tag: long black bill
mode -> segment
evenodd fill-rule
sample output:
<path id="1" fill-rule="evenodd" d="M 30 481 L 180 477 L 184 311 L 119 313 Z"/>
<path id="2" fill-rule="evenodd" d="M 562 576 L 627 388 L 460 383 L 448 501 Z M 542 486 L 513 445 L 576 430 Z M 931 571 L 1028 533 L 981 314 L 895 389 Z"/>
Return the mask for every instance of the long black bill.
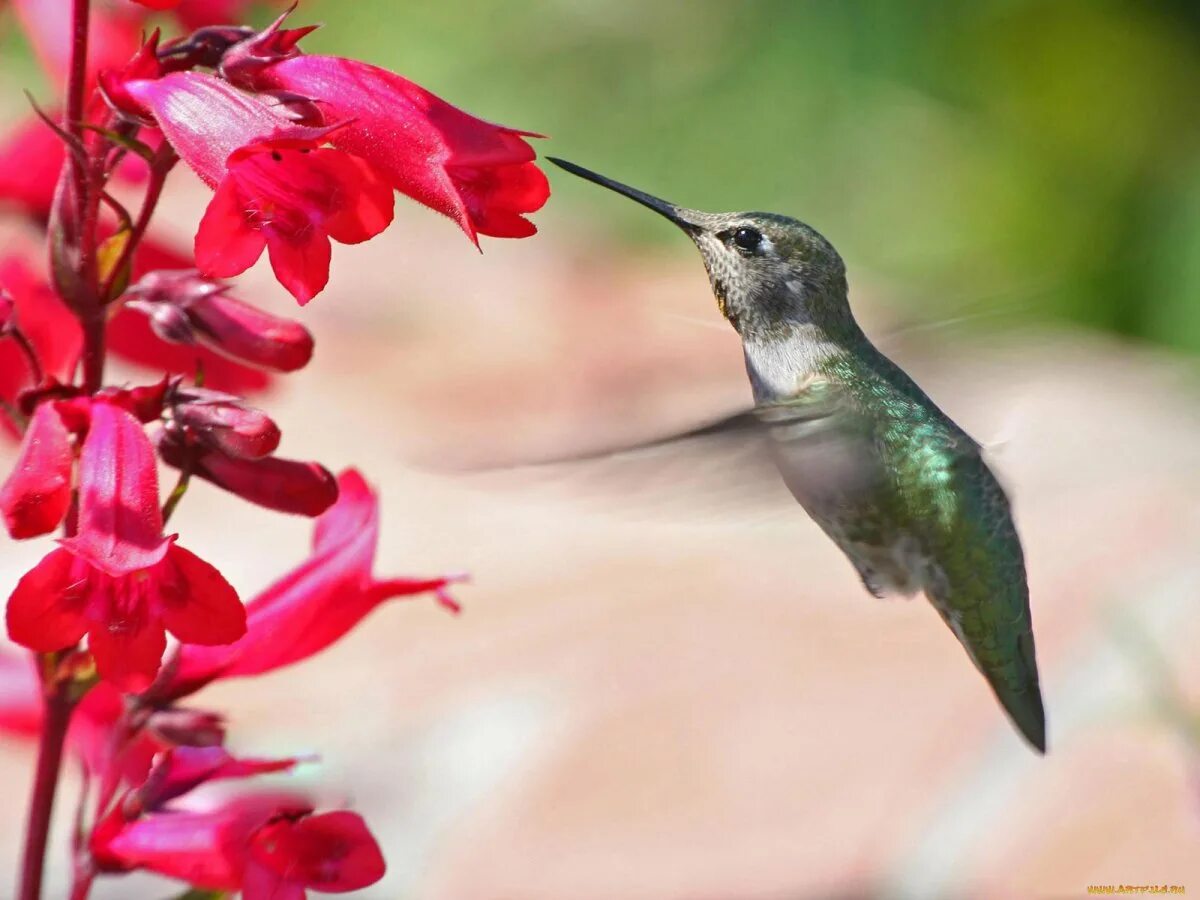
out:
<path id="1" fill-rule="evenodd" d="M 699 230 L 699 225 L 688 217 L 693 211 L 685 209 L 562 159 L 548 156 L 548 161 L 573 174 L 623 195 L 659 213 L 689 233 L 693 233 Z"/>

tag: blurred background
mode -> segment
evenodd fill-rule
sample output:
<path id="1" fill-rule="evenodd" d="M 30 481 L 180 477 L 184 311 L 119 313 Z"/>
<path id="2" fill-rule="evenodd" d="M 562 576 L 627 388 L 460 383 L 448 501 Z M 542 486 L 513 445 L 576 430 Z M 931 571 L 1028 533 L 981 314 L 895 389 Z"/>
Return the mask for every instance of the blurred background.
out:
<path id="1" fill-rule="evenodd" d="M 197 700 L 232 712 L 231 744 L 248 753 L 320 751 L 324 763 L 302 778 L 362 811 L 380 836 L 391 868 L 371 897 L 458 900 L 867 897 L 1076 897 L 1107 883 L 1200 885 L 1200 6 L 1186 0 L 911 0 L 634 2 L 630 0 L 474 0 L 450 4 L 312 1 L 294 19 L 327 22 L 304 46 L 391 67 L 481 117 L 552 136 L 536 146 L 682 204 L 711 210 L 758 209 L 797 215 L 829 237 L 847 259 L 854 306 L 869 333 L 985 446 L 1011 494 L 1026 547 L 1051 749 L 1039 759 L 1017 739 L 955 641 L 923 601 L 875 601 L 803 512 L 739 461 L 697 448 L 629 474 L 605 463 L 479 474 L 465 470 L 653 438 L 739 409 L 750 401 L 736 337 L 717 313 L 696 251 L 675 229 L 638 207 L 547 166 L 554 192 L 532 241 L 486 241 L 479 255 L 448 220 L 401 201 L 396 223 L 380 240 L 335 250 L 331 287 L 300 314 L 319 339 L 315 363 L 259 400 L 284 427 L 286 455 L 360 467 L 383 493 L 382 574 L 470 571 L 457 620 L 424 601 L 386 606 L 347 639 L 299 669 L 207 690 Z M 304 555 L 309 523 L 256 512 L 199 485 L 176 518 L 190 548 L 222 565 L 246 596 Z M 17 87 L 53 96 L 8 18 L 0 36 L 0 112 L 9 124 L 25 114 Z M 186 246 L 208 193 L 181 171 L 169 190 L 164 229 Z M 33 749 L 0 741 L 0 795 L 22 806 Z M 291 301 L 261 267 L 239 281 L 239 295 L 287 312 Z M 45 547 L 4 545 L 0 576 L 11 585 Z M 0 832 L 3 867 L 17 857 L 13 816 Z M 0 226 L 3 248 L 30 240 L 17 223 Z M 124 881 L 99 896 L 134 896 Z"/>

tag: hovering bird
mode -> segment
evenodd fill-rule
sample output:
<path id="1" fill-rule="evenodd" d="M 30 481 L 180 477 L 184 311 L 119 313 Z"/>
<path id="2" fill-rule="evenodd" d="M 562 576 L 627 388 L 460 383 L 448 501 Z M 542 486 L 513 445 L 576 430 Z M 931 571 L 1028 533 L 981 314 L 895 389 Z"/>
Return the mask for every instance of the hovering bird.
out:
<path id="1" fill-rule="evenodd" d="M 844 262 L 829 241 L 808 225 L 786 216 L 759 212 L 707 213 L 674 205 L 569 162 L 550 157 L 550 163 L 632 199 L 677 224 L 701 252 L 720 311 L 740 336 L 755 403 L 752 413 L 730 419 L 729 427 L 744 428 L 748 422 L 768 436 L 772 457 L 792 495 L 849 559 L 868 591 L 875 596 L 924 593 L 967 652 L 1022 735 L 1039 752 L 1046 752 L 1045 718 L 1036 663 L 1023 552 L 1004 491 L 983 458 L 980 446 L 926 396 L 912 379 L 873 345 L 851 314 Z"/>

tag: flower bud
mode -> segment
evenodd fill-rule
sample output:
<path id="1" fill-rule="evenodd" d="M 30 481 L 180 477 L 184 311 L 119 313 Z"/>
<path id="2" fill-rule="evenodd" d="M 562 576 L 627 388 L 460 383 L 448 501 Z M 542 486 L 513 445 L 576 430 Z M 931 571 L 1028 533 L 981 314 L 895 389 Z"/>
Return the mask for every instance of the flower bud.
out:
<path id="1" fill-rule="evenodd" d="M 318 27 L 306 26 L 294 29 L 281 28 L 291 9 L 281 15 L 264 30 L 248 37 L 225 52 L 220 62 L 220 73 L 222 77 L 234 84 L 244 81 L 265 66 L 297 55 L 301 52 L 295 47 L 299 41 Z"/>
<path id="2" fill-rule="evenodd" d="M 313 350 L 313 337 L 299 322 L 272 315 L 226 295 L 227 284 L 204 277 L 194 269 L 153 271 L 142 277 L 126 294 L 126 306 L 147 316 L 156 335 L 169 342 L 187 344 L 198 342 L 237 361 L 277 371 L 288 372 L 301 368 L 310 361 Z"/>
<path id="3" fill-rule="evenodd" d="M 158 44 L 160 33 L 157 28 L 129 62 L 120 70 L 111 69 L 100 72 L 98 78 L 100 91 L 105 100 L 113 110 L 129 119 L 145 124 L 152 124 L 153 120 L 145 107 L 128 92 L 127 84 L 132 81 L 158 78 L 164 73 L 158 59 Z"/>
<path id="4" fill-rule="evenodd" d="M 337 481 L 329 471 L 317 463 L 291 460 L 268 456 L 261 459 L 246 459 L 234 457 L 215 449 L 184 446 L 168 432 L 164 432 L 159 444 L 159 452 L 164 462 L 176 468 L 190 467 L 194 474 L 254 504 L 277 511 L 308 516 L 319 516 L 336 501 L 338 493 Z"/>
<path id="5" fill-rule="evenodd" d="M 125 306 L 145 314 L 153 333 L 162 340 L 171 343 L 190 345 L 196 343 L 195 332 L 187 315 L 180 307 L 165 303 L 157 303 L 145 300 L 135 299 L 127 302 Z"/>
<path id="6" fill-rule="evenodd" d="M 254 29 L 246 26 L 212 25 L 199 28 L 187 36 L 170 42 L 158 53 L 159 59 L 165 71 L 180 71 L 198 67 L 217 68 L 228 49 L 255 35 Z"/>
<path id="7" fill-rule="evenodd" d="M 147 721 L 147 728 L 162 741 L 168 744 L 178 746 L 203 747 L 219 746 L 223 744 L 225 735 L 224 717 L 218 713 L 202 710 L 169 707 L 152 712 Z"/>
<path id="8" fill-rule="evenodd" d="M 258 459 L 272 453 L 278 446 L 281 435 L 278 426 L 261 410 L 243 405 L 235 399 L 200 399 L 176 404 L 172 409 L 176 422 L 184 426 L 202 443 L 231 456 L 248 459 Z"/>
<path id="9" fill-rule="evenodd" d="M 272 315 L 224 294 L 213 294 L 193 301 L 188 308 L 190 318 L 202 340 L 213 349 L 237 360 L 277 371 L 288 372 L 300 369 L 310 361 L 313 351 L 313 336 L 299 322 Z"/>

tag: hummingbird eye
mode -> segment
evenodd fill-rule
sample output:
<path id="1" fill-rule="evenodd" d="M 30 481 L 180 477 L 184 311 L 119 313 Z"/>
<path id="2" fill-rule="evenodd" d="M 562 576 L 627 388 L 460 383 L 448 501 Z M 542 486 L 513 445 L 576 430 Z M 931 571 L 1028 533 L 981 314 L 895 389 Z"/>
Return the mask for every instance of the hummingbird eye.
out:
<path id="1" fill-rule="evenodd" d="M 757 250 L 762 241 L 762 234 L 758 230 L 751 227 L 742 226 L 738 228 L 733 232 L 732 239 L 733 243 L 741 250 L 751 252 Z"/>

